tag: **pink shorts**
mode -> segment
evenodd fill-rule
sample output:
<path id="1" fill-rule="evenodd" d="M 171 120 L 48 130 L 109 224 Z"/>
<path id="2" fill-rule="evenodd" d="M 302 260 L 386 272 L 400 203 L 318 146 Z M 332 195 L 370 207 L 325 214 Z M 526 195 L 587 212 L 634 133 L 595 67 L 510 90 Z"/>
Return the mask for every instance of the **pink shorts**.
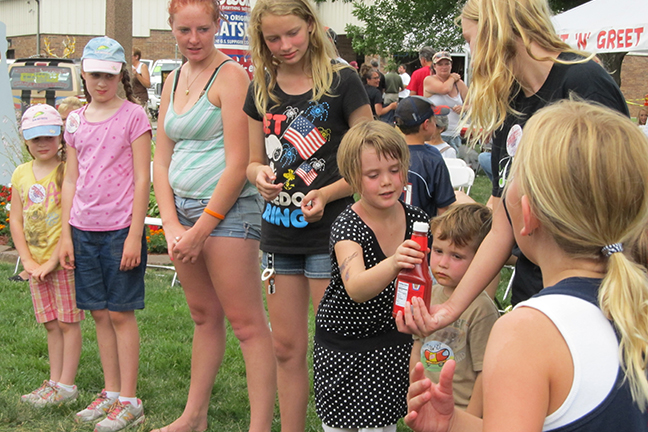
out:
<path id="1" fill-rule="evenodd" d="M 46 276 L 44 282 L 35 282 L 31 277 L 29 282 L 36 319 L 38 323 L 45 323 L 56 319 L 65 323 L 73 323 L 81 321 L 85 318 L 84 312 L 77 308 L 74 281 L 74 271 L 62 269 L 51 272 Z"/>

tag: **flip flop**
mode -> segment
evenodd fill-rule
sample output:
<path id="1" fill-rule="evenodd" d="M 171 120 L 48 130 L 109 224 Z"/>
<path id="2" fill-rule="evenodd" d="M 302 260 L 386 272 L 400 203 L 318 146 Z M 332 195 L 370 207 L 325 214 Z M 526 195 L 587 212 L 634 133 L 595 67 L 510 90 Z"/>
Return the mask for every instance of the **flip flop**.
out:
<path id="1" fill-rule="evenodd" d="M 23 279 L 20 275 L 21 274 L 17 274 L 13 276 L 8 278 L 9 281 L 20 282 L 25 282 L 29 281 L 27 279 Z"/>

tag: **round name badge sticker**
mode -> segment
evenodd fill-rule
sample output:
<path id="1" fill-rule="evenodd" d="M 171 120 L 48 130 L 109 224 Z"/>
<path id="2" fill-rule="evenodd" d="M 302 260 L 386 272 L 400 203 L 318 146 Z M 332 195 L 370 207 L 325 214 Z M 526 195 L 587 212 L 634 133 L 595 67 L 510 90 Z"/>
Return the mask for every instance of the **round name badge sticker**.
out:
<path id="1" fill-rule="evenodd" d="M 507 152 L 511 157 L 514 157 L 522 137 L 522 127 L 517 124 L 512 126 L 508 134 L 506 142 Z"/>
<path id="2" fill-rule="evenodd" d="M 73 112 L 68 115 L 66 122 L 65 128 L 68 133 L 75 133 L 78 129 L 80 125 L 80 117 L 78 113 L 74 112 Z"/>
<path id="3" fill-rule="evenodd" d="M 435 341 L 428 341 L 422 345 L 420 352 L 420 360 L 426 370 L 433 372 L 440 372 L 443 366 L 448 360 L 452 360 L 455 358 L 454 353 L 451 347 L 443 342 Z"/>
<path id="4" fill-rule="evenodd" d="M 45 199 L 46 195 L 46 191 L 44 187 L 40 184 L 35 184 L 30 187 L 30 188 L 28 192 L 29 198 L 33 203 L 37 204 L 42 203 Z"/>

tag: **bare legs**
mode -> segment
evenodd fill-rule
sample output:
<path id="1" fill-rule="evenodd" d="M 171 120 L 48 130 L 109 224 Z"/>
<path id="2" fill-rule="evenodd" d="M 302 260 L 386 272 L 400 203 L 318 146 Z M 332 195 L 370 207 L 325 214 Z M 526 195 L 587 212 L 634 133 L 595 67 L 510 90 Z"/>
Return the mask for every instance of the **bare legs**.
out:
<path id="1" fill-rule="evenodd" d="M 276 275 L 275 280 L 277 293 L 266 296 L 272 329 L 272 334 L 277 364 L 277 379 L 282 428 L 282 432 L 303 432 L 305 428 L 306 413 L 309 394 L 309 379 L 306 359 L 308 343 L 308 317 L 309 299 L 312 299 L 313 309 L 315 313 L 320 301 L 329 283 L 329 279 L 309 279 L 301 275 Z"/>
<path id="2" fill-rule="evenodd" d="M 91 311 L 96 324 L 96 328 L 99 350 L 104 376 L 106 390 L 120 392 L 120 396 L 127 397 L 136 397 L 137 378 L 139 361 L 139 333 L 134 311 L 115 312 L 104 309 Z"/>
<path id="3" fill-rule="evenodd" d="M 190 387 L 186 408 L 179 419 L 159 431 L 168 432 L 203 431 L 207 428 L 207 413 L 214 381 L 222 360 L 225 348 L 225 316 L 230 320 L 235 336 L 239 339 L 243 356 L 245 360 L 250 408 L 250 431 L 270 431 L 276 394 L 276 364 L 262 353 L 272 352 L 272 341 L 262 302 L 258 257 L 259 242 L 254 240 L 243 240 L 238 238 L 210 237 L 206 242 L 196 264 L 175 263 L 195 325 L 192 355 L 192 366 Z"/>
<path id="4" fill-rule="evenodd" d="M 48 350 L 50 366 L 50 380 L 56 382 L 68 385 L 73 385 L 75 381 L 80 356 L 82 341 L 80 326 L 79 322 L 73 323 L 64 323 L 57 320 L 53 320 L 43 324 L 47 332 Z"/>

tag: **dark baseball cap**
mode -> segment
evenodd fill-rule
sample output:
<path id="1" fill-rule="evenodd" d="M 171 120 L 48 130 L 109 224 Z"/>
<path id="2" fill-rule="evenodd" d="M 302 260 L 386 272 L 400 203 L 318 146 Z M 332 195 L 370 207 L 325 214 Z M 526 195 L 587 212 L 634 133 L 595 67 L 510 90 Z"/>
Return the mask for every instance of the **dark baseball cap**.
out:
<path id="1" fill-rule="evenodd" d="M 395 118 L 397 126 L 412 127 L 422 124 L 426 120 L 435 115 L 448 115 L 450 112 L 450 108 L 446 106 L 436 106 L 427 99 L 420 96 L 416 95 L 405 98 L 399 102 L 395 112 Z"/>

